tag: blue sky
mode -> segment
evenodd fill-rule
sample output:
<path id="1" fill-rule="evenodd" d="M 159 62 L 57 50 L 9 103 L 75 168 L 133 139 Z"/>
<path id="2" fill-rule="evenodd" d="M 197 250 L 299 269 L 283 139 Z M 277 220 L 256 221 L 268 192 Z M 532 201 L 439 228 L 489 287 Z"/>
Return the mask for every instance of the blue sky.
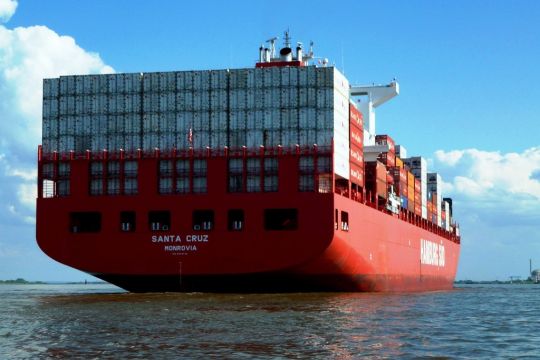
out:
<path id="1" fill-rule="evenodd" d="M 289 28 L 294 41 L 315 41 L 315 55 L 329 58 L 355 84 L 386 83 L 397 77 L 401 87 L 401 95 L 379 108 L 377 114 L 377 133 L 388 133 L 407 148 L 410 155 L 422 155 L 429 159 L 430 169 L 441 173 L 445 182 L 445 195 L 455 198 L 455 213 L 464 235 L 458 279 L 505 279 L 512 275 L 527 276 L 529 257 L 540 268 L 540 109 L 538 81 L 540 77 L 540 1 L 341 1 L 338 5 L 323 1 L 295 2 L 286 5 L 270 1 L 207 1 L 191 2 L 169 1 L 78 1 L 0 0 L 0 185 L 0 279 L 19 277 L 43 280 L 81 280 L 89 276 L 54 263 L 41 253 L 34 240 L 35 153 L 40 137 L 41 78 L 76 73 L 129 72 L 204 69 L 253 66 L 261 42 Z"/>

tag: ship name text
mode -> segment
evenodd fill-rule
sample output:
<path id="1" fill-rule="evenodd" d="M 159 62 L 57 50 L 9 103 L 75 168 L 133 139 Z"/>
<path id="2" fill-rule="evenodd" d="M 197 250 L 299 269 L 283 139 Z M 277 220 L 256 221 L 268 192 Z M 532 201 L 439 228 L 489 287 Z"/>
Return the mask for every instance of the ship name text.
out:
<path id="1" fill-rule="evenodd" d="M 438 266 L 439 267 L 445 267 L 445 249 L 444 245 L 433 242 L 427 240 L 421 239 L 420 254 L 421 264 Z"/>
<path id="2" fill-rule="evenodd" d="M 192 243 L 203 242 L 208 242 L 210 236 L 206 234 L 192 234 L 183 236 L 176 234 L 169 234 L 167 235 L 152 235 L 151 240 L 154 243 L 175 243 L 188 242 Z"/>

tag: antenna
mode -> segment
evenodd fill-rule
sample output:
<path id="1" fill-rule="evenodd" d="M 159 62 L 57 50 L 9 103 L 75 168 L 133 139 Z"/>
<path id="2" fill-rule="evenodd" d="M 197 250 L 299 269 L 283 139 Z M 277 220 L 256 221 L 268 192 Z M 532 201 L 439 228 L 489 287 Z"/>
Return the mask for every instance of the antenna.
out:
<path id="1" fill-rule="evenodd" d="M 278 41 L 278 37 L 274 37 L 265 41 L 268 43 L 270 43 L 271 49 L 271 58 L 274 58 L 275 56 L 275 43 L 277 39 Z"/>
<path id="2" fill-rule="evenodd" d="M 285 32 L 284 36 L 284 40 L 285 46 L 286 47 L 290 48 L 290 39 L 291 39 L 289 35 L 289 30 L 288 28 Z"/>

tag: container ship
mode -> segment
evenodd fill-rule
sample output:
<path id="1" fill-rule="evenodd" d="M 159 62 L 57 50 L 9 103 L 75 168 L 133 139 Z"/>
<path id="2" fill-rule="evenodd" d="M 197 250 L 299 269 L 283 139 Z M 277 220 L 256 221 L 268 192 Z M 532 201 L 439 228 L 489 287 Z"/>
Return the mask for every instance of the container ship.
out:
<path id="1" fill-rule="evenodd" d="M 442 197 L 440 175 L 428 172 L 426 159 L 411 155 L 388 134 L 375 134 L 375 108 L 399 94 L 397 81 L 384 85 L 353 86 L 338 69 L 313 54 L 313 43 L 306 52 L 300 42 L 294 49 L 287 33 L 283 47 L 276 51 L 276 37 L 259 47 L 259 58 L 254 67 L 236 69 L 65 76 L 43 80 L 43 138 L 38 150 L 37 242 L 42 250 L 55 260 L 133 292 L 174 291 L 262 292 L 267 291 L 422 291 L 452 289 L 460 252 L 460 229 L 452 216 L 452 199 Z"/>

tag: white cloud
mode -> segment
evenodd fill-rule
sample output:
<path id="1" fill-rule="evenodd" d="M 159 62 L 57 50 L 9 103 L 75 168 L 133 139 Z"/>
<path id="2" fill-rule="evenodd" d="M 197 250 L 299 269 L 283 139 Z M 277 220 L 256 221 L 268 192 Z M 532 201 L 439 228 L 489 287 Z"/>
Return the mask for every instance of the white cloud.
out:
<path id="1" fill-rule="evenodd" d="M 440 151 L 435 152 L 435 167 L 440 168 L 451 176 L 445 179 L 450 185 L 445 188 L 455 195 L 460 195 L 478 200 L 493 200 L 508 201 L 508 206 L 517 206 L 516 201 L 535 200 L 540 200 L 540 182 L 537 175 L 540 170 L 540 147 L 534 147 L 519 153 L 509 153 L 491 152 L 474 149 L 458 150 L 448 152 Z"/>
<path id="2" fill-rule="evenodd" d="M 0 0 L 0 23 L 9 21 L 9 20 L 15 12 L 16 8 L 17 8 L 18 2 L 15 0 Z"/>
<path id="3" fill-rule="evenodd" d="M 15 221 L 33 224 L 36 192 L 36 148 L 41 141 L 42 79 L 71 74 L 107 73 L 115 72 L 112 68 L 104 63 L 98 54 L 90 52 L 80 47 L 72 37 L 60 35 L 45 26 L 18 27 L 14 29 L 10 29 L 4 25 L 0 25 L 0 184 L 0 202 L 7 205 L 0 209 L 0 222 L 8 223 Z M 9 19 L 13 14 L 17 5 L 17 1 L 0 0 L 0 19 Z"/>

